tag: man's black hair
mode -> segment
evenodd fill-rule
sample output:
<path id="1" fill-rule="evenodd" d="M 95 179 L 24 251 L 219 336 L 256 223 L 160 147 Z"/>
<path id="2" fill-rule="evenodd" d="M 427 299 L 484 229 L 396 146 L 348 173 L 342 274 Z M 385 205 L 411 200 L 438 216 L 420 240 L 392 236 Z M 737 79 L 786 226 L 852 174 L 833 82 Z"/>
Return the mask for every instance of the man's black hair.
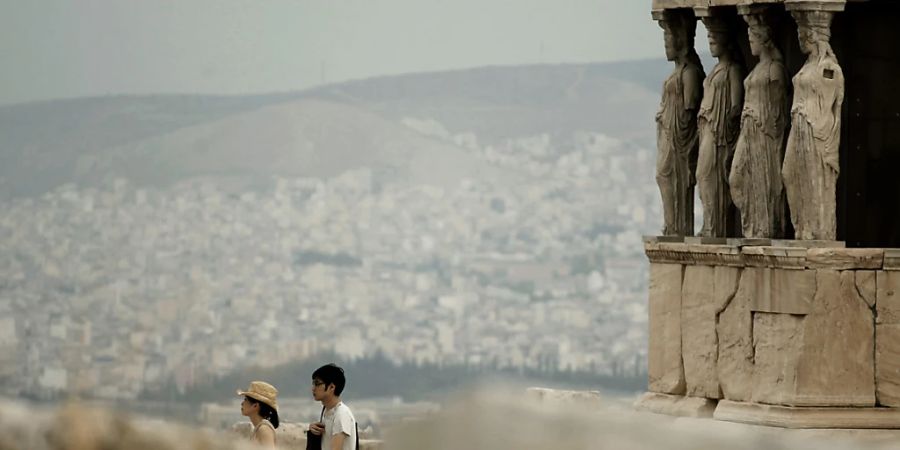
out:
<path id="1" fill-rule="evenodd" d="M 344 372 L 342 368 L 333 363 L 322 366 L 312 373 L 312 379 L 324 382 L 326 387 L 330 384 L 334 384 L 335 388 L 334 392 L 336 396 L 340 396 L 346 384 L 346 380 Z"/>

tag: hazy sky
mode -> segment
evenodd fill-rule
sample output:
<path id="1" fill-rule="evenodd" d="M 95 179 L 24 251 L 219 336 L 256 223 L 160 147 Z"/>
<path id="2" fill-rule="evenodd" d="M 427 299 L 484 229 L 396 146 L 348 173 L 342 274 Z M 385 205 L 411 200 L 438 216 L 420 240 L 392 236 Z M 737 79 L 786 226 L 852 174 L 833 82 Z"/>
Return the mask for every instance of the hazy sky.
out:
<path id="1" fill-rule="evenodd" d="M 125 93 L 248 93 L 295 90 L 329 82 L 389 74 L 494 65 L 621 60 L 663 56 L 662 32 L 650 18 L 650 0 L 0 0 L 0 53 L 3 63 L 0 72 L 0 104 L 55 98 Z"/>

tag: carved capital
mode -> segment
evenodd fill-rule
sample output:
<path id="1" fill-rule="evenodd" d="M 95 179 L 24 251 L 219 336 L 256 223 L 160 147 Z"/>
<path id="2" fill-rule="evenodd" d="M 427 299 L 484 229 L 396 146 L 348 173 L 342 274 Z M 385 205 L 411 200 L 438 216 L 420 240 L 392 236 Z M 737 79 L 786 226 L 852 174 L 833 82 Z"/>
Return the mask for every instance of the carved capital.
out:
<path id="1" fill-rule="evenodd" d="M 751 15 L 770 14 L 773 9 L 772 5 L 768 4 L 755 3 L 753 4 L 743 4 L 737 5 L 737 10 L 740 15 Z"/>
<path id="2" fill-rule="evenodd" d="M 846 0 L 785 0 L 785 8 L 789 11 L 824 11 L 837 12 L 844 11 L 846 3 Z"/>
<path id="3" fill-rule="evenodd" d="M 667 26 L 678 27 L 693 27 L 698 18 L 692 8 L 675 8 L 671 9 L 655 9 L 650 12 L 652 17 L 663 29 Z"/>

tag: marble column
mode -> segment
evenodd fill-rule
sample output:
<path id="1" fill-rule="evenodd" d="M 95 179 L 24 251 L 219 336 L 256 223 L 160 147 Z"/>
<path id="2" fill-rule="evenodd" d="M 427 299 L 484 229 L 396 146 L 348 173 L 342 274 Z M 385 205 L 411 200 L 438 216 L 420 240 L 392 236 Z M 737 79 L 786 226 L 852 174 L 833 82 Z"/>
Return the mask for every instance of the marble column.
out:
<path id="1" fill-rule="evenodd" d="M 786 133 L 790 117 L 789 78 L 782 54 L 774 42 L 772 23 L 775 17 L 768 5 L 746 5 L 738 7 L 749 27 L 748 32 L 751 53 L 760 60 L 744 81 L 744 102 L 741 117 L 741 128 L 729 177 L 730 192 L 735 205 L 739 209 L 743 236 L 747 238 L 783 238 L 787 221 L 787 209 L 782 177 Z"/>
<path id="2" fill-rule="evenodd" d="M 843 3 L 825 2 L 792 2 L 786 4 L 797 23 L 800 46 L 807 59 L 800 71 L 793 78 L 794 95 L 791 110 L 791 124 L 782 171 L 792 224 L 795 230 L 795 238 L 801 240 L 836 240 L 836 186 L 840 170 L 839 161 L 839 150 L 841 134 L 841 109 L 844 97 L 844 75 L 830 44 L 831 24 L 835 11 L 843 9 Z"/>
<path id="3" fill-rule="evenodd" d="M 737 18 L 726 15 L 724 8 L 696 8 L 696 12 L 702 19 L 707 29 L 711 55 L 717 59 L 717 63 L 703 82 L 703 96 L 698 114 L 699 154 L 696 175 L 698 189 L 703 209 L 703 224 L 700 234 L 706 237 L 740 237 L 737 211 L 733 203 L 728 183 L 736 143 L 739 135 L 744 92 L 743 82 L 746 70 L 738 43 L 737 29 L 733 25 Z"/>
<path id="4" fill-rule="evenodd" d="M 699 139 L 697 125 L 697 115 L 703 95 L 702 83 L 705 76 L 699 57 L 693 47 L 696 30 L 696 18 L 690 9 L 674 9 L 654 13 L 654 17 L 663 29 L 667 59 L 675 64 L 673 71 L 663 84 L 660 107 L 656 116 L 658 153 L 656 169 L 656 179 L 661 193 L 664 217 L 663 236 L 693 236 L 694 220 L 693 210 L 695 177 L 699 147 Z"/>

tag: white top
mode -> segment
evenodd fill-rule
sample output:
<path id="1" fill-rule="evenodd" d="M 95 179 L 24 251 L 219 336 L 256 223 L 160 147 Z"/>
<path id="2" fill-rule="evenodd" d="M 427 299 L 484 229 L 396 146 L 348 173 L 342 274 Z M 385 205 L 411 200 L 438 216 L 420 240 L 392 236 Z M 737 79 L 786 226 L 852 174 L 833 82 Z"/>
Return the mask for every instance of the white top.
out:
<path id="1" fill-rule="evenodd" d="M 253 429 L 251 437 L 251 440 L 256 441 L 256 436 L 258 432 L 261 427 L 266 426 L 270 428 L 274 431 L 275 431 L 275 427 L 266 419 L 262 419 Z"/>
<path id="2" fill-rule="evenodd" d="M 344 434 L 345 438 L 343 443 L 342 450 L 355 450 L 356 438 L 356 421 L 349 407 L 341 402 L 333 408 L 324 412 L 323 420 L 325 427 L 325 432 L 322 438 L 322 450 L 331 450 L 331 441 L 332 437 L 340 433 Z"/>

